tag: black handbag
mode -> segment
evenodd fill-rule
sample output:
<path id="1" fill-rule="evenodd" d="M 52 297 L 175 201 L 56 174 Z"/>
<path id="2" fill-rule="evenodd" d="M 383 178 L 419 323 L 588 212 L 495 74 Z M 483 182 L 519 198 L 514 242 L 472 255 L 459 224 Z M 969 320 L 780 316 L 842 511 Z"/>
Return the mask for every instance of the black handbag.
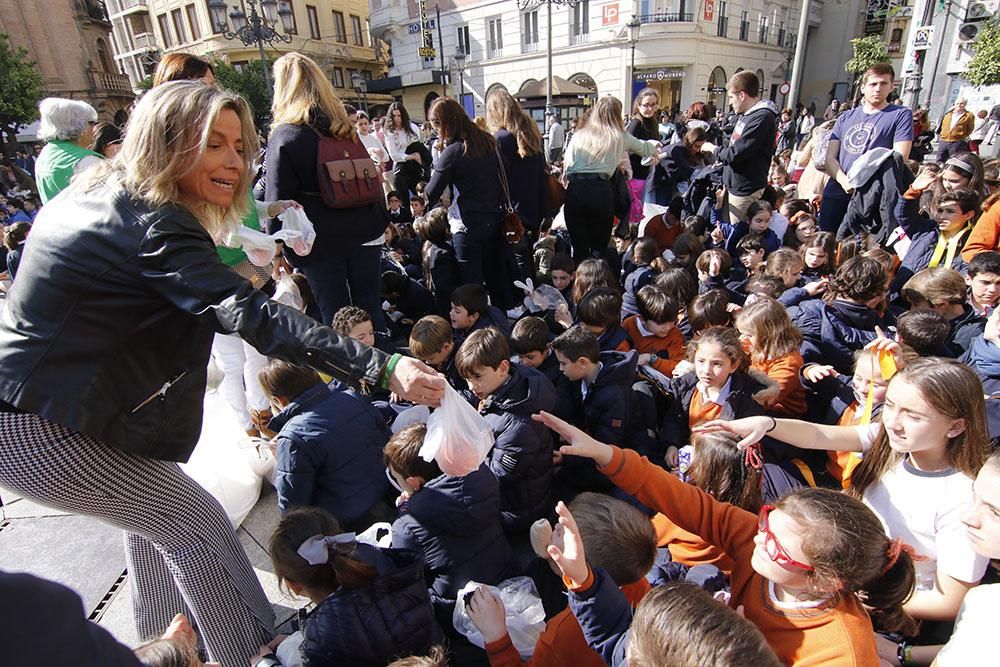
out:
<path id="1" fill-rule="evenodd" d="M 615 217 L 620 221 L 629 222 L 632 203 L 631 195 L 625 175 L 620 168 L 616 168 L 611 178 L 612 193 Z"/>

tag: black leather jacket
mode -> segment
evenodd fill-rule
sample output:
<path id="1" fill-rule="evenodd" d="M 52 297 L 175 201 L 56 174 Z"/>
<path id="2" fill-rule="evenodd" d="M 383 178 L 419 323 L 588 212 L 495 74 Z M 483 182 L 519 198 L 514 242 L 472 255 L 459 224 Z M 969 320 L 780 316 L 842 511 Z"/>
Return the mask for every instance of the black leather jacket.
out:
<path id="1" fill-rule="evenodd" d="M 212 239 L 191 213 L 176 204 L 154 209 L 132 197 L 113 179 L 84 193 L 68 193 L 48 203 L 35 221 L 16 282 L 0 317 L 0 401 L 135 454 L 163 460 L 186 461 L 200 435 L 207 365 L 214 333 L 237 333 L 265 355 L 324 371 L 364 392 L 373 388 L 389 356 L 338 334 L 303 314 L 272 301 L 220 262 Z"/>

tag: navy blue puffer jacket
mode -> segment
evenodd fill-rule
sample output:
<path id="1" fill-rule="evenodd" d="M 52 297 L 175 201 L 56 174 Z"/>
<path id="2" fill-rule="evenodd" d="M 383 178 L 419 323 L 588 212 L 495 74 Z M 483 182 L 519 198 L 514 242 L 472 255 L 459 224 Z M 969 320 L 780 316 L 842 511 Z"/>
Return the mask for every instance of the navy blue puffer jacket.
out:
<path id="1" fill-rule="evenodd" d="M 382 667 L 396 658 L 426 653 L 432 644 L 440 642 L 443 635 L 435 620 L 424 578 L 424 567 L 420 556 L 412 551 L 380 548 L 359 544 L 353 557 L 374 567 L 378 574 L 368 585 L 352 589 L 340 589 L 324 600 L 302 623 L 303 641 L 301 651 L 305 663 L 312 667 Z"/>
<path id="2" fill-rule="evenodd" d="M 552 433 L 542 424 L 531 419 L 532 415 L 540 411 L 552 411 L 555 404 L 555 389 L 547 377 L 535 369 L 512 363 L 509 380 L 483 401 L 480 410 L 494 433 L 495 443 L 486 462 L 499 480 L 502 520 L 506 529 L 510 531 L 525 530 L 532 522 L 545 515 L 552 509 Z"/>
<path id="3" fill-rule="evenodd" d="M 875 326 L 886 328 L 887 323 L 879 313 L 862 304 L 846 301 L 836 300 L 829 304 L 819 299 L 810 299 L 788 308 L 789 317 L 803 335 L 800 351 L 805 362 L 832 365 L 840 373 L 850 376 L 853 372 L 853 353 L 875 339 Z"/>

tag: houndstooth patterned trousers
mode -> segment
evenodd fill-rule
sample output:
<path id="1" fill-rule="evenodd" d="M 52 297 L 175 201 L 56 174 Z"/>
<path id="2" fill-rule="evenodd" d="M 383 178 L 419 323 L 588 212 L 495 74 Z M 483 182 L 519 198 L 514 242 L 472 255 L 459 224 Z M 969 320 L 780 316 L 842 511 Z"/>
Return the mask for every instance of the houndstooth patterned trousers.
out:
<path id="1" fill-rule="evenodd" d="M 274 634 L 275 615 L 221 505 L 206 491 L 183 473 L 177 464 L 131 455 L 33 414 L 0 413 L 0 484 L 34 501 L 64 511 L 96 517 L 126 531 L 125 542 L 128 569 L 132 580 L 134 613 L 139 636 L 144 639 L 160 636 L 176 613 L 189 613 L 198 627 L 211 658 L 226 667 L 243 667 Z"/>

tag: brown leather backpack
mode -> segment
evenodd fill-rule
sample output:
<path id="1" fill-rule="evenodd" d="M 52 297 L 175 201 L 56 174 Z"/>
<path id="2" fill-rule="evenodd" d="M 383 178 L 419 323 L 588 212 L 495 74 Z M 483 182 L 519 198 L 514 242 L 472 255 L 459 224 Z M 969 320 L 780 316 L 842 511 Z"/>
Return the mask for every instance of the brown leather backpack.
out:
<path id="1" fill-rule="evenodd" d="M 318 180 L 321 199 L 326 206 L 336 209 L 357 208 L 374 204 L 383 194 L 381 183 L 381 172 L 371 158 L 365 145 L 359 141 L 328 136 L 317 131 L 319 139 L 317 155 Z"/>

